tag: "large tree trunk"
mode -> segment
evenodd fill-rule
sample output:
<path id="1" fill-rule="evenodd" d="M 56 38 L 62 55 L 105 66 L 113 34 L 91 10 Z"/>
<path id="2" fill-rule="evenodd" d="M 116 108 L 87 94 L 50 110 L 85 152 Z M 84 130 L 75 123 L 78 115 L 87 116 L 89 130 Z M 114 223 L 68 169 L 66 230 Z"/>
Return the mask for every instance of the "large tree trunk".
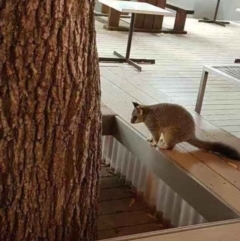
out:
<path id="1" fill-rule="evenodd" d="M 94 0 L 1 0 L 0 5 L 0 56 L 4 58 L 0 60 L 0 194 L 0 241 L 7 241 L 80 240 L 86 241 L 94 239 L 94 231 L 96 227 L 98 188 L 101 150 L 101 125 L 99 68 L 96 47 L 96 38 L 94 24 Z"/>

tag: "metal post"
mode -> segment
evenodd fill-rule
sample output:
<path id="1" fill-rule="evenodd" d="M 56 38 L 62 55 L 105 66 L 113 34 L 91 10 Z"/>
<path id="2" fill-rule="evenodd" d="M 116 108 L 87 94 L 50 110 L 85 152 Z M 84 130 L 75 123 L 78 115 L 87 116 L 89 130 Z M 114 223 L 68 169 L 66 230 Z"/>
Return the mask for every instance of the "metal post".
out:
<path id="1" fill-rule="evenodd" d="M 217 16 L 220 3 L 220 0 L 218 0 L 216 7 L 213 21 L 216 21 Z"/>
<path id="2" fill-rule="evenodd" d="M 136 13 L 132 13 L 131 16 L 130 28 L 129 29 L 128 39 L 126 51 L 125 57 L 121 54 L 115 51 L 113 53 L 114 55 L 118 57 L 118 58 L 101 57 L 100 56 L 99 61 L 105 62 L 109 62 L 126 63 L 126 62 L 130 65 L 131 65 L 139 71 L 143 70 L 142 69 L 137 63 L 141 63 L 142 64 L 144 63 L 155 64 L 155 60 L 153 59 L 135 59 L 130 58 L 130 54 L 132 42 L 132 38 L 134 30 L 135 18 Z"/>
<path id="3" fill-rule="evenodd" d="M 208 74 L 208 72 L 204 70 L 202 74 L 202 76 L 200 86 L 199 88 L 197 100 L 195 108 L 195 113 L 196 111 L 199 115 L 200 114 L 202 106 L 204 96 L 207 82 Z"/>
<path id="4" fill-rule="evenodd" d="M 199 22 L 212 23 L 217 24 L 221 26 L 224 26 L 225 28 L 225 24 L 230 24 L 230 22 L 224 21 L 218 21 L 216 20 L 219 8 L 220 2 L 220 0 L 217 0 L 217 4 L 215 9 L 214 18 L 212 20 L 204 17 L 204 18 L 199 20 Z"/>
<path id="5" fill-rule="evenodd" d="M 130 25 L 128 40 L 127 45 L 126 55 L 126 59 L 129 59 L 130 55 L 131 46 L 132 42 L 132 38 L 134 29 L 135 17 L 135 13 L 132 13 Z"/>

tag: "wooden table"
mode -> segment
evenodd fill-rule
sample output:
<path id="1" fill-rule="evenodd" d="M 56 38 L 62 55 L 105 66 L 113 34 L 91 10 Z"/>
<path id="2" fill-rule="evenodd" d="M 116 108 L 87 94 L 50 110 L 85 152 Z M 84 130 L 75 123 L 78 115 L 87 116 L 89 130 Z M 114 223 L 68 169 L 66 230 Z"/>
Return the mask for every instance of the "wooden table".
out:
<path id="1" fill-rule="evenodd" d="M 220 21 L 216 20 L 219 8 L 220 2 L 222 0 L 217 0 L 216 8 L 215 9 L 214 18 L 212 20 L 207 18 L 202 18 L 204 19 L 199 20 L 199 22 L 212 23 L 217 24 L 221 26 L 224 26 L 225 28 L 225 24 L 230 24 L 230 22 L 222 21 Z"/>
<path id="2" fill-rule="evenodd" d="M 140 14 L 136 14 L 135 20 L 134 31 L 137 32 L 157 33 L 161 33 L 163 21 L 163 16 L 159 15 Z M 103 27 L 108 30 L 117 31 L 129 31 L 129 28 L 123 26 L 119 26 L 120 19 L 130 17 L 129 15 L 125 13 L 121 13 L 121 14 L 115 10 L 110 8 L 102 3 L 102 10 L 101 8 L 102 13 L 105 13 L 105 17 L 108 17 L 107 25 L 104 21 L 106 20 L 100 19 L 99 20 L 104 22 L 105 23 Z M 138 2 L 145 2 L 160 8 L 165 9 L 166 5 L 166 0 L 135 0 Z M 129 0 L 123 0 L 126 1 L 131 1 Z M 100 16 L 99 13 L 98 16 Z M 107 16 L 106 15 L 107 12 Z"/>
<path id="3" fill-rule="evenodd" d="M 200 114 L 202 106 L 204 96 L 207 82 L 208 77 L 209 73 L 213 74 L 231 83 L 236 84 L 240 86 L 240 65 L 236 64 L 235 65 L 231 65 L 213 66 L 209 66 L 207 65 L 203 67 L 203 69 L 202 76 L 198 93 L 197 101 L 195 107 L 195 111 L 199 114 Z"/>
<path id="4" fill-rule="evenodd" d="M 138 71 L 142 70 L 140 66 L 136 63 L 147 63 L 154 64 L 156 60 L 150 59 L 136 59 L 130 58 L 130 53 L 134 28 L 135 16 L 137 13 L 142 14 L 157 15 L 170 16 L 173 14 L 172 13 L 166 10 L 152 5 L 147 3 L 139 2 L 118 1 L 112 0 L 99 0 L 99 2 L 103 4 L 108 6 L 113 9 L 118 13 L 120 12 L 125 13 L 131 13 L 131 19 L 129 32 L 126 52 L 125 56 L 115 51 L 112 53 L 119 58 L 114 58 L 100 57 L 99 60 L 101 62 L 108 62 L 127 63 L 131 65 L 137 69 Z"/>
<path id="5" fill-rule="evenodd" d="M 136 0 L 139 2 L 145 2 L 164 9 L 166 8 L 172 10 L 176 12 L 174 24 L 173 28 L 163 28 L 163 16 L 159 15 L 140 14 L 136 14 L 134 29 L 135 32 L 158 33 L 181 34 L 187 34 L 185 27 L 186 20 L 188 15 L 194 14 L 194 10 L 187 7 L 185 2 L 183 6 L 164 0 Z M 129 28 L 124 26 L 119 26 L 120 19 L 125 18 L 131 18 L 127 13 L 121 13 L 103 4 L 102 5 L 101 12 L 95 12 L 95 16 L 97 16 L 99 21 L 104 23 L 104 29 L 114 31 L 129 31 Z M 100 17 L 107 17 L 108 20 L 103 19 Z M 130 1 L 126 0 L 124 1 Z"/>

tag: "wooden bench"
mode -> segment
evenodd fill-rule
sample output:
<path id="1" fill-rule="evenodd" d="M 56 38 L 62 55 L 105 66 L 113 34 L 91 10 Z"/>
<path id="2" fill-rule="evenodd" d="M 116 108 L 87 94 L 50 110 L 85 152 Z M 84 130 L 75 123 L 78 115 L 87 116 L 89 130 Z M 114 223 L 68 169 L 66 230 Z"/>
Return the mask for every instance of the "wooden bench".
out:
<path id="1" fill-rule="evenodd" d="M 172 10 L 176 11 L 176 16 L 173 30 L 172 31 L 172 32 L 181 33 L 188 33 L 183 29 L 185 28 L 185 24 L 186 20 L 188 14 L 194 14 L 194 10 L 187 9 L 183 7 L 181 7 L 175 4 L 168 2 L 166 4 L 166 8 L 168 8 Z"/>
<path id="2" fill-rule="evenodd" d="M 149 32 L 160 33 L 162 28 L 163 16 L 157 15 L 140 14 L 136 14 L 136 18 L 134 28 L 134 32 Z M 101 8 L 102 14 L 95 14 L 95 16 L 102 17 L 108 16 L 108 20 L 107 21 L 103 19 L 97 18 L 101 22 L 105 22 L 104 28 L 108 30 L 119 31 L 129 31 L 129 28 L 123 26 L 119 26 L 120 18 L 128 18 L 131 16 L 127 15 L 123 15 L 119 12 L 114 9 L 107 6 L 103 4 L 102 9 Z M 145 2 L 161 8 L 165 8 L 166 0 L 139 0 L 139 2 Z M 125 0 L 128 1 L 130 0 Z"/>

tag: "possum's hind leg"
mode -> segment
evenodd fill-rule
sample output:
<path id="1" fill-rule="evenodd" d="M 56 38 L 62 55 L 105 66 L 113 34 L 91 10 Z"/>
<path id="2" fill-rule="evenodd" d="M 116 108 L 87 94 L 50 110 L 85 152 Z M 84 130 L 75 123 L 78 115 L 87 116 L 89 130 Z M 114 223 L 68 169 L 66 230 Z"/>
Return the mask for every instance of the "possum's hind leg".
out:
<path id="1" fill-rule="evenodd" d="M 161 148 L 161 149 L 166 150 L 172 150 L 175 146 L 177 144 L 181 141 L 179 141 L 179 136 L 180 132 L 179 129 L 178 129 L 174 127 L 170 127 L 172 128 L 168 128 L 164 130 L 163 135 L 164 140 L 164 144 Z"/>
<path id="2" fill-rule="evenodd" d="M 159 139 L 161 143 L 165 143 L 164 137 L 162 132 L 161 134 L 160 137 L 160 139 Z"/>
<path id="3" fill-rule="evenodd" d="M 163 143 L 166 141 L 164 141 L 164 137 L 162 133 L 161 134 L 159 140 L 162 144 Z M 151 143 L 152 141 L 153 143 L 153 136 L 152 135 L 148 137 L 147 140 L 147 141 Z"/>

